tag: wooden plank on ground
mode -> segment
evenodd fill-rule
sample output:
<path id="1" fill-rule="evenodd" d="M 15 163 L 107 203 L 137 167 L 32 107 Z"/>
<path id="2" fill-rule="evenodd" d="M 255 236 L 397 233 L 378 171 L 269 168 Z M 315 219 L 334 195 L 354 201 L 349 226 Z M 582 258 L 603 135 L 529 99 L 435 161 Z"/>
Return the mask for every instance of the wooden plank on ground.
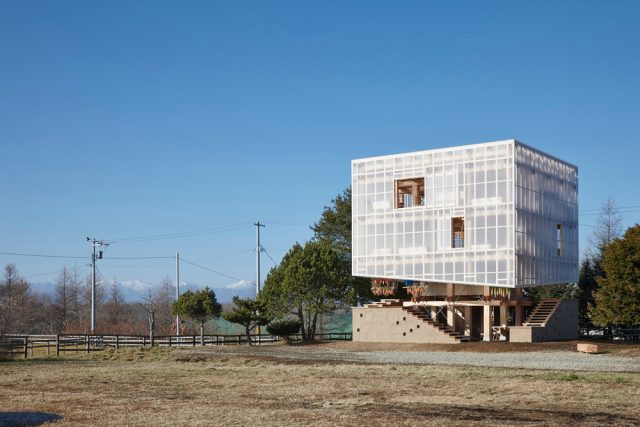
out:
<path id="1" fill-rule="evenodd" d="M 580 352 L 591 354 L 597 354 L 602 352 L 601 346 L 597 344 L 587 343 L 578 343 L 577 346 L 577 351 Z"/>

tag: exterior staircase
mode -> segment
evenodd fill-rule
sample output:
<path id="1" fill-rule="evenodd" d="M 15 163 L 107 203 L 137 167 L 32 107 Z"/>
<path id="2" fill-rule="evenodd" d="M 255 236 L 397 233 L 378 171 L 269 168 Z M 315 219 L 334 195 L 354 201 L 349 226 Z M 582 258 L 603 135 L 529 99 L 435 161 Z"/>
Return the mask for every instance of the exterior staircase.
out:
<path id="1" fill-rule="evenodd" d="M 478 341 L 468 336 L 464 336 L 461 332 L 454 331 L 452 327 L 446 324 L 439 322 L 435 321 L 431 318 L 425 315 L 423 309 L 417 306 L 408 306 L 402 308 L 416 318 L 422 321 L 422 323 L 427 324 L 439 331 L 441 333 L 447 335 L 458 342 L 463 342 Z"/>
<path id="2" fill-rule="evenodd" d="M 401 307 L 403 304 L 402 300 L 398 299 L 382 299 L 381 301 L 365 304 L 366 309 L 367 308 L 378 308 L 397 307 Z"/>
<path id="3" fill-rule="evenodd" d="M 562 300 L 560 299 L 543 299 L 537 304 L 531 314 L 523 324 L 525 326 L 545 327 L 550 318 L 552 317 L 558 308 Z"/>

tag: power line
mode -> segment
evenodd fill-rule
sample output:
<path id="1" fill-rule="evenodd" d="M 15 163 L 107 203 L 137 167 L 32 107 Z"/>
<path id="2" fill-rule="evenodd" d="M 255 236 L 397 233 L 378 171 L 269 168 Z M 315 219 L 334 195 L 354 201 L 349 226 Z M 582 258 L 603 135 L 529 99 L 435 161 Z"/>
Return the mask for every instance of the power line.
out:
<path id="1" fill-rule="evenodd" d="M 247 249 L 249 250 L 245 250 L 227 254 L 223 254 L 215 257 L 207 258 L 198 260 L 198 262 L 212 261 L 214 260 L 231 257 L 243 254 L 250 253 L 252 253 L 256 250 L 252 249 Z"/>
<path id="2" fill-rule="evenodd" d="M 32 257 L 55 258 L 79 259 L 85 259 L 88 257 L 86 256 L 73 256 L 59 255 L 37 254 L 18 253 L 12 252 L 0 252 L 0 255 L 8 255 L 17 256 Z"/>
<path id="3" fill-rule="evenodd" d="M 158 240 L 174 239 L 200 236 L 204 235 L 237 230 L 250 227 L 252 224 L 249 222 L 242 222 L 244 223 L 233 224 L 211 228 L 184 232 L 163 234 L 132 237 L 113 239 L 109 242 L 115 243 L 140 242 Z"/>
<path id="4" fill-rule="evenodd" d="M 147 256 L 143 257 L 109 257 L 104 259 L 123 260 L 134 260 L 155 259 L 173 259 L 176 257 L 166 256 Z"/>
<path id="5" fill-rule="evenodd" d="M 52 274 L 57 273 L 59 273 L 63 271 L 63 269 L 58 269 L 58 270 L 50 272 L 45 273 L 31 274 L 33 275 L 24 276 L 25 279 L 33 277 L 43 276 Z"/>
<path id="6" fill-rule="evenodd" d="M 637 210 L 632 210 L 618 211 L 614 213 L 612 213 L 612 216 L 617 215 L 619 215 L 631 213 L 636 213 L 640 212 L 640 210 L 635 209 Z M 580 213 L 580 216 L 597 216 L 602 215 L 602 213 Z"/>
<path id="7" fill-rule="evenodd" d="M 307 221 L 267 221 L 264 223 L 270 226 L 310 226 L 310 223 Z"/>
<path id="8" fill-rule="evenodd" d="M 215 274 L 234 280 L 239 281 L 245 280 L 239 278 L 222 273 L 211 269 L 198 264 L 190 261 L 182 257 L 181 256 L 180 260 L 189 264 Z"/>
<path id="9" fill-rule="evenodd" d="M 61 255 L 39 254 L 18 253 L 14 252 L 0 252 L 0 255 L 8 255 L 17 256 L 32 257 L 55 258 L 78 259 L 85 259 L 89 256 L 73 256 Z M 172 259 L 175 257 L 167 256 L 146 256 L 144 257 L 110 257 L 107 259 L 122 260 L 131 260 L 154 259 Z"/>
<path id="10" fill-rule="evenodd" d="M 261 246 L 262 251 L 267 255 L 269 259 L 273 262 L 274 266 L 278 267 L 277 266 L 278 264 L 270 254 L 264 246 Z"/>
<path id="11" fill-rule="evenodd" d="M 640 205 L 635 205 L 633 206 L 627 206 L 615 207 L 616 210 L 633 209 L 640 208 Z M 581 209 L 582 212 L 598 211 L 602 211 L 604 209 L 600 208 L 592 208 L 590 209 Z"/>

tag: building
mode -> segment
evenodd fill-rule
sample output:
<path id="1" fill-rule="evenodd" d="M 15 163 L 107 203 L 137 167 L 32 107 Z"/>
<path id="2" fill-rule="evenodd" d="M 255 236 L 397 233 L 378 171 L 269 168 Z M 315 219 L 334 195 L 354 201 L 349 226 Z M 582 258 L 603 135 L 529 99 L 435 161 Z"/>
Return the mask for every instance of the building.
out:
<path id="1" fill-rule="evenodd" d="M 521 325 L 532 303 L 522 297 L 521 288 L 575 282 L 578 274 L 578 167 L 514 140 L 502 141 L 363 159 L 352 160 L 352 275 L 373 278 L 374 290 L 383 295 L 401 284 L 414 296 L 413 301 L 403 304 L 402 310 L 414 309 L 427 314 L 433 324 L 437 324 L 460 337 L 491 339 L 495 328 L 509 329 L 512 337 L 521 333 L 511 327 Z M 369 312 L 359 309 L 354 321 L 354 338 L 374 339 L 379 334 L 366 325 L 369 335 L 357 324 Z M 564 311 L 560 306 L 570 304 L 559 302 L 552 314 Z"/>

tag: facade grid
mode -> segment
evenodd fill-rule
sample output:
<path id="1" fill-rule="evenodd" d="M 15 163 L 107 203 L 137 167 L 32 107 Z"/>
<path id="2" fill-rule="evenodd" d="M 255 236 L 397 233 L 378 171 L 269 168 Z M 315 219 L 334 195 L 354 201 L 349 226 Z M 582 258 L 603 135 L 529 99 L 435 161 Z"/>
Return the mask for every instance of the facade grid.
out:
<path id="1" fill-rule="evenodd" d="M 358 276 L 427 282 L 512 287 L 573 281 L 577 272 L 577 168 L 537 151 L 514 140 L 503 141 L 356 160 L 352 162 L 353 275 Z M 558 224 L 562 224 L 562 254 L 557 254 Z"/>

